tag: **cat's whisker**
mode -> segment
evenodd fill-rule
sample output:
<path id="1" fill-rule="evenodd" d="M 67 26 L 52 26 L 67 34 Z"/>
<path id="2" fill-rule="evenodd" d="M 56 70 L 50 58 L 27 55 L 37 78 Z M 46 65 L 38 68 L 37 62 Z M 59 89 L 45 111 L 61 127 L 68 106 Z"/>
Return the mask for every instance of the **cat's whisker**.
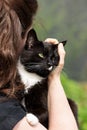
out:
<path id="1" fill-rule="evenodd" d="M 38 63 L 26 63 L 24 64 L 30 66 L 34 65 L 38 65 Z M 39 65 L 42 65 L 42 63 L 39 63 Z"/>

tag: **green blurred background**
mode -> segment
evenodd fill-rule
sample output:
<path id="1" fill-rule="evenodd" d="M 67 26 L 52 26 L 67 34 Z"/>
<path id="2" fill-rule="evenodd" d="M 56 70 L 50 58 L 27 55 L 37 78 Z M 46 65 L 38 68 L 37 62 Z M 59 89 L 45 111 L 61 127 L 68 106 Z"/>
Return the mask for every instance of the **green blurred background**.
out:
<path id="1" fill-rule="evenodd" d="M 61 79 L 67 96 L 75 100 L 78 106 L 78 113 L 80 128 L 80 130 L 87 130 L 87 0 L 38 0 L 39 4 L 39 7 L 37 15 L 35 18 L 34 23 L 34 28 L 36 29 L 40 40 L 43 40 L 49 37 L 57 38 L 59 41 L 66 40 L 68 41 L 66 46 L 65 48 L 67 55 L 66 53 L 65 65 Z"/>

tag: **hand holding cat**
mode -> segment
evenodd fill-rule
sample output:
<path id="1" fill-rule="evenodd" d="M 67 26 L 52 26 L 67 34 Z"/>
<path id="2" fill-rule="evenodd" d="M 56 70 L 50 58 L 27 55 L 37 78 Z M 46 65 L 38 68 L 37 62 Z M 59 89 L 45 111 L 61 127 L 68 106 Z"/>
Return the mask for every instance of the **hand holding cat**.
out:
<path id="1" fill-rule="evenodd" d="M 49 119 L 49 130 L 65 130 L 63 129 L 68 130 L 78 130 L 78 128 L 74 117 L 67 100 L 62 84 L 61 85 L 60 75 L 64 65 L 65 53 L 65 51 L 62 43 L 60 43 L 55 39 L 49 39 L 45 42 L 50 42 L 54 44 L 58 44 L 58 53 L 60 57 L 60 59 L 58 65 L 51 73 L 48 78 L 48 87 L 49 85 L 48 94 L 48 103 Z"/>
<path id="2" fill-rule="evenodd" d="M 64 61 L 66 52 L 65 51 L 62 43 L 59 43 L 58 48 L 58 53 L 60 57 L 60 60 L 58 66 L 56 68 L 57 73 L 58 71 L 61 72 L 64 65 Z"/>
<path id="3" fill-rule="evenodd" d="M 59 42 L 57 39 L 53 38 L 48 38 L 44 41 L 46 42 L 54 44 L 58 44 Z"/>
<path id="4" fill-rule="evenodd" d="M 65 53 L 64 47 L 62 43 L 58 43 L 60 42 L 56 39 L 51 38 L 47 38 L 45 41 L 45 42 L 49 42 L 53 44 L 59 44 L 58 47 L 58 53 L 60 57 L 60 60 L 57 67 L 53 70 L 49 77 L 58 76 L 60 77 L 60 75 L 64 65 L 64 61 L 66 52 Z"/>

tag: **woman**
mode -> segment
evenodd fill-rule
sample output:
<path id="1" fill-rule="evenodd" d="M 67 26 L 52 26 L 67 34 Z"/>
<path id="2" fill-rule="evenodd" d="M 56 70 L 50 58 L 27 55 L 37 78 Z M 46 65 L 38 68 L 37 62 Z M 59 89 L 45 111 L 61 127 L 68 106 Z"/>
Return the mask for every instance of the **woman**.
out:
<path id="1" fill-rule="evenodd" d="M 31 26 L 32 21 L 33 17 L 36 12 L 37 8 L 37 1 L 35 0 L 0 0 L 0 130 L 28 130 L 47 130 L 39 123 L 35 126 L 31 126 L 26 118 L 26 112 L 19 102 L 22 97 L 22 92 L 24 88 L 25 87 L 21 84 L 20 79 L 18 75 L 16 67 L 19 56 L 20 55 L 23 48 L 26 40 L 27 34 Z M 63 89 L 60 80 L 60 76 L 64 63 L 65 52 L 63 47 L 61 43 L 60 43 L 58 47 L 58 52 L 60 56 L 60 61 L 58 66 L 49 76 L 49 80 L 48 85 L 49 83 L 48 100 L 49 120 L 49 130 L 78 130 L 75 120 L 68 103 Z M 58 41 L 54 39 L 48 39 L 45 41 L 50 42 L 54 44 L 58 43 Z"/>
<path id="2" fill-rule="evenodd" d="M 37 10 L 38 5 L 36 0 L 0 0 L 0 130 L 12 130 L 12 129 L 16 124 L 19 121 L 26 115 L 26 112 L 23 108 L 18 101 L 20 101 L 23 95 L 24 85 L 21 83 L 20 78 L 17 72 L 17 64 L 19 56 L 26 40 L 27 33 L 29 30 L 31 26 L 33 18 Z"/>

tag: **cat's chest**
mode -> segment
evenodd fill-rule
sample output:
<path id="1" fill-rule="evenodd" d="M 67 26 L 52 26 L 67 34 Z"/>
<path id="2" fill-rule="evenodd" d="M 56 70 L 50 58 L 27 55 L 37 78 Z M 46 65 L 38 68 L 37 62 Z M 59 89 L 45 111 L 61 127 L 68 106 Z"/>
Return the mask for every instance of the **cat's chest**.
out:
<path id="1" fill-rule="evenodd" d="M 39 82 L 41 82 L 41 81 L 43 78 L 34 73 L 31 73 L 25 70 L 24 66 L 20 63 L 20 60 L 18 63 L 17 69 L 18 67 L 18 71 L 20 75 L 22 81 L 25 86 L 25 91 L 28 87 L 29 88 Z"/>

